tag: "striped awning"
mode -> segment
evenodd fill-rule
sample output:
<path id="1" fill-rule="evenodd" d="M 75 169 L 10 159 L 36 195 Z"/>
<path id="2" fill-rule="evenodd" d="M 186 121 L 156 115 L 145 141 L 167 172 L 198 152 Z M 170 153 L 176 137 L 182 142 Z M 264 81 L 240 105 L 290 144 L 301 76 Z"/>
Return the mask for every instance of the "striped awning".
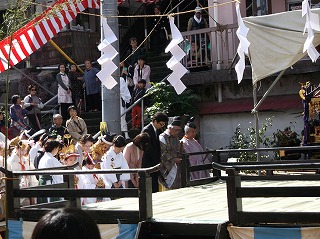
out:
<path id="1" fill-rule="evenodd" d="M 8 64 L 7 60 L 10 52 L 10 43 L 12 41 L 10 57 L 10 68 L 23 60 L 37 50 L 46 43 L 76 17 L 78 13 L 83 11 L 87 8 L 99 8 L 99 0 L 82 0 L 81 2 L 72 0 L 58 0 L 58 1 L 41 14 L 35 18 L 23 27 L 21 28 L 12 35 L 4 39 L 0 43 L 0 73 L 8 69 Z"/>

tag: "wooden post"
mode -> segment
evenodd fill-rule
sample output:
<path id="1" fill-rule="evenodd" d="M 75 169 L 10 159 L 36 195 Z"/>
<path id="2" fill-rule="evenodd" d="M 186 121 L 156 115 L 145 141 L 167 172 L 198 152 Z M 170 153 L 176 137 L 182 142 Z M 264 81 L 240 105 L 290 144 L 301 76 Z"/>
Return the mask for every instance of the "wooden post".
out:
<path id="1" fill-rule="evenodd" d="M 233 169 L 227 169 L 226 171 L 228 175 L 227 180 L 226 178 L 227 185 L 227 189 L 228 207 L 229 221 L 234 225 L 239 225 L 238 211 L 239 212 L 243 211 L 242 210 L 242 200 L 241 198 L 237 198 L 237 188 L 241 187 L 241 179 L 239 175 L 239 172 L 232 168 Z"/>
<path id="2" fill-rule="evenodd" d="M 143 172 L 139 172 L 139 213 L 140 221 L 150 220 L 151 219 L 153 215 L 152 202 L 152 179 L 149 173 Z"/>
<path id="3" fill-rule="evenodd" d="M 11 171 L 10 170 L 6 176 L 7 178 L 5 182 L 6 192 L 6 220 L 10 219 L 14 219 L 15 215 L 15 209 L 14 211 L 15 206 L 14 199 L 14 186 L 16 189 L 16 184 L 14 184 L 13 175 Z M 18 187 L 19 189 L 19 185 L 18 183 Z"/>
<path id="4" fill-rule="evenodd" d="M 69 190 L 70 189 L 75 188 L 75 176 L 77 175 L 64 175 L 64 181 L 67 182 Z M 74 207 L 81 208 L 81 200 L 80 198 L 72 197 L 73 198 L 68 198 L 69 201 L 71 206 Z"/>
<path id="5" fill-rule="evenodd" d="M 212 159 L 213 159 L 212 161 L 220 164 L 221 162 L 221 157 L 219 152 L 215 151 L 216 152 L 212 153 Z M 216 176 L 220 178 L 221 176 L 221 170 L 213 169 L 213 176 Z"/>
<path id="6" fill-rule="evenodd" d="M 186 187 L 190 185 L 190 170 L 189 165 L 190 167 L 189 159 L 189 155 L 187 154 L 182 154 L 181 171 L 181 186 L 182 188 Z"/>

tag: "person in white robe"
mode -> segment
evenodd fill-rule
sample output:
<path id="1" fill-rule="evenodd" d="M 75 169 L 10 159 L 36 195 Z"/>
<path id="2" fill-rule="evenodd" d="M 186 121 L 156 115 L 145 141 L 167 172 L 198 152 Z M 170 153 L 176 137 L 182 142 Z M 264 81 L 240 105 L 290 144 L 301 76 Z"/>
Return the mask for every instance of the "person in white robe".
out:
<path id="1" fill-rule="evenodd" d="M 120 135 L 119 135 L 113 140 L 113 145 L 104 156 L 103 156 L 101 165 L 101 169 L 129 169 L 129 167 L 127 163 L 127 161 L 124 157 L 122 152 L 124 149 L 126 145 L 126 141 L 124 137 Z M 127 182 L 130 178 L 130 174 L 129 173 L 126 173 L 122 174 L 102 174 L 102 177 L 105 183 L 106 187 L 113 188 L 124 188 L 125 186 L 126 180 Z"/>
<path id="2" fill-rule="evenodd" d="M 127 83 L 123 77 L 120 77 L 120 94 L 121 98 L 120 111 L 121 115 L 123 114 L 127 108 L 127 104 L 129 103 L 131 99 L 131 95 L 129 90 L 128 87 Z M 125 115 L 121 116 L 121 131 L 124 132 L 125 136 L 126 139 L 130 138 L 128 132 L 127 122 L 126 119 L 126 115 L 124 114 Z"/>
<path id="3" fill-rule="evenodd" d="M 78 180 L 77 183 L 77 188 L 80 189 L 90 189 L 101 188 L 105 188 L 105 185 L 100 175 L 94 174 L 81 174 L 77 175 Z M 83 161 L 82 168 L 83 171 L 87 171 L 95 169 L 96 163 L 98 163 L 98 161 L 94 160 L 91 155 L 92 154 L 87 154 Z M 81 198 L 81 204 L 83 205 L 105 201 L 111 200 L 108 198 Z"/>
<path id="4" fill-rule="evenodd" d="M 18 137 L 15 138 L 10 141 L 10 146 L 14 148 L 9 158 L 8 159 L 8 170 L 13 171 L 18 171 L 31 170 L 35 169 L 33 164 L 28 158 L 28 151 L 30 147 L 29 145 L 31 142 L 26 140 L 22 140 Z M 38 185 L 38 181 L 34 175 L 24 175 L 19 177 L 19 187 L 22 188 L 27 188 Z M 35 203 L 35 200 L 32 198 L 21 198 L 20 202 L 22 206 L 30 205 Z"/>

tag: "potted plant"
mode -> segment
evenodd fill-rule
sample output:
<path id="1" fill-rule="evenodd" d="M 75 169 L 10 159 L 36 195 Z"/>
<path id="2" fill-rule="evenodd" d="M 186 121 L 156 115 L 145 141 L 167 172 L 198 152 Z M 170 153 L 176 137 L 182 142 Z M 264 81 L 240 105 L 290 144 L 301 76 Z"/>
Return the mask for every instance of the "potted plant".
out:
<path id="1" fill-rule="evenodd" d="M 277 147 L 288 147 L 299 146 L 301 142 L 301 140 L 296 132 L 291 130 L 291 127 L 287 127 L 283 130 L 279 130 L 279 128 L 273 135 L 276 148 Z M 279 152 L 279 156 L 281 160 L 297 160 L 301 158 L 301 154 L 300 151 L 290 151 L 280 150 Z"/>
<path id="2" fill-rule="evenodd" d="M 296 132 L 291 130 L 291 127 L 287 127 L 283 130 L 279 130 L 279 128 L 273 135 L 275 141 L 275 145 L 278 147 L 286 147 L 295 146 L 299 146 L 301 142 L 301 140 Z"/>

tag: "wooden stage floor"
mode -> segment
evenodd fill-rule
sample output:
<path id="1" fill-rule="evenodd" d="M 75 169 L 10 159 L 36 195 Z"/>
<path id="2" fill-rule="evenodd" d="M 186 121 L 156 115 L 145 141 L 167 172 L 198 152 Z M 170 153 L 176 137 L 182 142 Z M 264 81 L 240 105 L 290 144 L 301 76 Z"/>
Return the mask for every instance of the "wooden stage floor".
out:
<path id="1" fill-rule="evenodd" d="M 219 224 L 228 221 L 228 216 L 227 193 L 225 181 L 220 180 L 209 184 L 155 193 L 152 195 L 153 209 L 153 221 L 157 222 L 194 223 Z M 314 212 L 320 209 L 320 197 L 310 198 L 304 198 L 300 197 L 288 198 L 281 197 L 277 198 L 247 198 L 243 199 L 243 211 L 278 212 Z M 98 210 L 138 210 L 138 198 L 123 198 L 115 200 L 93 204 L 82 206 L 83 209 Z M 320 186 L 320 181 L 242 181 L 242 187 L 264 187 L 309 186 Z"/>

